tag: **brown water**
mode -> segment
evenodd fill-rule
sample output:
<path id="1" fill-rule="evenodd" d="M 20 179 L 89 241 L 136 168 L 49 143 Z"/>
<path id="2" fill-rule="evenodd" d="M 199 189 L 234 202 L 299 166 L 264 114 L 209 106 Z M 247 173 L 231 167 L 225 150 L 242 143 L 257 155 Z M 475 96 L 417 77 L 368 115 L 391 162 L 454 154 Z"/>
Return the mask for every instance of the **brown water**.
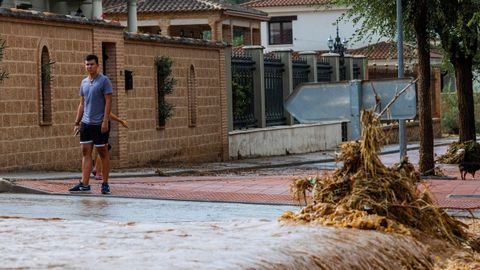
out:
<path id="1" fill-rule="evenodd" d="M 283 225 L 277 222 L 266 221 L 196 222 L 161 223 L 123 222 L 106 222 L 71 220 L 46 220 L 15 218 L 0 218 L 0 254 L 2 254 L 2 267 L 11 268 L 55 268 L 118 269 L 290 269 L 433 269 L 433 261 L 424 245 L 406 236 L 351 229 L 339 229 L 316 226 L 301 226 Z M 77 260 L 80 249 L 87 260 Z"/>

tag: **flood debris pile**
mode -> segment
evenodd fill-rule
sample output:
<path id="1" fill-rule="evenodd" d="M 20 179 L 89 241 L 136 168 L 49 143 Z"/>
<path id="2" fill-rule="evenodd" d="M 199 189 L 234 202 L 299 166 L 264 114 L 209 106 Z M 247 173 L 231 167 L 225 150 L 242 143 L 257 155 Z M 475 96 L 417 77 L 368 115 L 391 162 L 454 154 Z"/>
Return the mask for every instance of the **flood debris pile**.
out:
<path id="1" fill-rule="evenodd" d="M 455 142 L 450 145 L 446 153 L 438 158 L 436 161 L 440 163 L 449 164 L 457 164 L 463 162 L 480 162 L 480 144 L 472 140 L 461 143 L 459 142 Z"/>
<path id="2" fill-rule="evenodd" d="M 352 141 L 342 145 L 339 159 L 344 165 L 332 174 L 319 179 L 296 179 L 291 187 L 295 198 L 300 199 L 307 189 L 311 191 L 313 201 L 297 213 L 287 212 L 281 216 L 279 220 L 307 223 L 318 223 L 330 226 L 377 230 L 387 232 L 395 232 L 410 235 L 422 233 L 446 240 L 457 245 L 464 243 L 468 238 L 464 228 L 464 224 L 447 215 L 444 211 L 435 206 L 428 192 L 421 192 L 417 190 L 416 184 L 421 178 L 407 159 L 392 167 L 386 167 L 380 160 L 378 155 L 384 136 L 380 128 L 380 117 L 371 110 L 362 112 L 362 139 L 358 141 Z"/>

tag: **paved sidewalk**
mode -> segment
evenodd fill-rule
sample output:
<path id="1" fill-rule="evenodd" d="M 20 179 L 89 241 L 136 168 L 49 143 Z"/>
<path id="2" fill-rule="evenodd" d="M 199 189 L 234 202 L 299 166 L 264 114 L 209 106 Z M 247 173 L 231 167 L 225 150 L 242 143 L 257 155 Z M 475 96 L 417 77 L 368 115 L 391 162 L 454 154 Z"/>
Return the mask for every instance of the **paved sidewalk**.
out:
<path id="1" fill-rule="evenodd" d="M 160 168 L 149 168 L 151 167 L 128 169 L 112 170 L 110 176 L 113 178 L 159 176 L 207 175 L 230 172 L 252 170 L 268 168 L 273 168 L 297 166 L 311 164 L 327 164 L 323 167 L 333 169 L 335 165 L 335 154 L 340 150 L 333 150 L 302 154 L 247 159 L 222 162 L 215 162 L 192 165 L 172 166 L 172 165 Z M 77 179 L 81 176 L 80 172 L 37 171 L 26 171 L 22 172 L 0 173 L 0 178 L 18 180 L 30 179 L 33 180 L 48 180 Z M 381 155 L 389 155 L 388 164 L 398 162 L 399 158 L 399 144 L 387 145 L 382 148 Z M 443 138 L 435 140 L 435 146 L 445 146 L 453 142 L 458 140 L 458 138 Z M 408 144 L 407 149 L 412 150 L 416 150 L 420 147 L 418 143 L 413 142 Z M 413 164 L 418 163 L 418 153 L 417 156 L 411 156 L 410 159 Z"/>
<path id="2" fill-rule="evenodd" d="M 229 175 L 221 176 L 152 176 L 153 174 L 139 174 L 134 177 L 120 173 L 117 177 L 111 180 L 112 196 L 141 198 L 201 201 L 230 202 L 269 204 L 283 204 L 294 205 L 299 203 L 291 199 L 289 183 L 293 177 L 304 177 L 308 175 L 290 175 L 286 174 L 266 176 L 233 176 Z M 425 180 L 418 185 L 420 190 L 429 189 L 440 207 L 452 209 L 480 209 L 480 179 L 463 181 L 454 179 L 460 179 L 458 169 L 455 165 L 441 165 L 443 171 L 448 175 L 450 180 Z M 204 173 L 222 169 L 244 169 L 261 168 L 261 166 L 292 166 L 300 164 L 320 164 L 324 169 L 324 164 L 329 163 L 334 164 L 326 152 L 301 155 L 256 159 L 249 160 L 206 164 L 202 165 Z M 69 187 L 76 182 L 70 178 L 59 175 L 46 174 L 46 178 L 34 177 L 30 178 L 17 175 L 14 182 L 18 185 L 52 194 L 66 194 Z M 398 152 L 395 152 L 395 146 L 389 146 L 384 149 L 381 159 L 387 166 L 398 162 Z M 418 151 L 414 145 L 409 145 L 408 155 L 414 164 L 418 163 Z M 436 143 L 435 154 L 443 154 L 446 150 L 448 141 L 444 139 L 442 143 Z M 100 181 L 92 180 L 93 194 L 88 196 L 100 196 Z M 310 175 L 320 174 L 330 172 L 324 170 L 316 172 L 308 171 Z M 188 170 L 198 172 L 196 167 Z M 79 172 L 74 176 L 79 177 Z"/>

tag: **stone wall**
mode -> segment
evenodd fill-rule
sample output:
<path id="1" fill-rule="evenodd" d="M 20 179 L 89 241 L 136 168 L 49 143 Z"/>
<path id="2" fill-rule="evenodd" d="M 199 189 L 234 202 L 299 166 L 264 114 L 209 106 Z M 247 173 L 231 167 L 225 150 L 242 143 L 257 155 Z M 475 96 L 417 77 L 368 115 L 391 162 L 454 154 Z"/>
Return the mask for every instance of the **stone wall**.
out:
<path id="1" fill-rule="evenodd" d="M 205 42 L 196 44 L 180 39 L 161 39 L 145 41 L 125 39 L 122 26 L 100 22 L 94 22 L 57 16 L 2 10 L 0 14 L 0 39 L 5 40 L 4 58 L 0 65 L 0 69 L 9 73 L 9 77 L 0 86 L 0 170 L 46 169 L 53 170 L 80 169 L 81 153 L 77 137 L 73 137 L 73 125 L 79 100 L 79 83 L 86 75 L 83 64 L 85 55 L 94 52 L 102 62 L 103 51 L 107 54 L 106 70 L 113 83 L 114 89 L 112 110 L 122 118 L 129 120 L 130 129 L 119 128 L 117 123 L 112 125 L 111 140 L 113 146 L 112 159 L 114 167 L 143 166 L 151 162 L 173 160 L 206 161 L 228 158 L 224 61 L 224 45 Z M 174 116 L 162 130 L 155 125 L 156 109 L 155 95 L 156 91 L 153 58 L 157 55 L 170 56 L 174 62 L 174 76 L 178 81 L 173 94 L 167 99 L 175 105 Z M 42 95 L 40 76 L 40 56 L 43 47 L 47 47 L 50 59 L 55 62 L 52 66 L 51 95 L 52 120 L 48 123 L 41 122 Z M 194 127 L 188 127 L 187 118 L 186 74 L 191 64 L 196 70 L 198 110 L 198 124 Z M 134 71 L 134 90 L 126 92 L 124 85 L 124 72 L 126 68 Z"/>
<path id="2" fill-rule="evenodd" d="M 419 126 L 419 121 L 414 121 L 412 122 L 407 122 L 406 134 L 406 138 L 407 142 L 418 142 L 420 133 Z M 386 134 L 387 140 L 386 138 L 387 144 L 393 144 L 398 143 L 398 124 L 393 124 L 385 127 L 383 129 Z M 442 138 L 441 122 L 439 118 L 433 118 L 432 121 L 434 138 Z"/>

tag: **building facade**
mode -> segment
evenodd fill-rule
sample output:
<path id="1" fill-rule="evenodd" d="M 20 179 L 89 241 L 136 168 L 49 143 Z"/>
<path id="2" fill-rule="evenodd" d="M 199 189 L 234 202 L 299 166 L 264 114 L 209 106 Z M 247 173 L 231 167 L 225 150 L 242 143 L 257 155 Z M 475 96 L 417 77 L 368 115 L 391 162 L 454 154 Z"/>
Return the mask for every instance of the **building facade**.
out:
<path id="1" fill-rule="evenodd" d="M 261 22 L 261 29 L 262 45 L 269 51 L 280 49 L 290 49 L 294 51 L 317 51 L 328 50 L 327 42 L 330 37 L 335 39 L 336 33 L 336 25 L 338 20 L 339 33 L 342 40 L 345 39 L 349 42 L 348 46 L 354 48 L 365 46 L 369 43 L 367 40 L 355 40 L 354 35 L 356 31 L 356 26 L 352 22 L 340 19 L 348 10 L 346 7 L 328 6 L 324 6 L 331 1 L 325 0 L 255 0 L 242 4 L 243 6 L 260 10 L 267 13 L 270 19 L 268 22 Z M 377 37 L 373 36 L 372 39 L 377 41 Z"/>
<path id="2" fill-rule="evenodd" d="M 0 40 L 4 41 L 3 59 L 0 63 L 0 70 L 8 73 L 8 77 L 0 85 L 0 170 L 41 169 L 63 170 L 80 168 L 81 155 L 78 137 L 73 136 L 73 124 L 79 100 L 79 83 L 86 75 L 84 68 L 84 57 L 91 53 L 97 54 L 101 60 L 101 69 L 112 81 L 114 87 L 113 102 L 113 112 L 129 122 L 129 129 L 119 128 L 117 124 L 112 124 L 111 141 L 113 146 L 112 159 L 114 167 L 142 166 L 171 161 L 210 161 L 228 158 L 226 93 L 225 78 L 225 43 L 198 40 L 163 37 L 156 35 L 125 34 L 122 25 L 65 16 L 12 9 L 0 9 Z M 178 81 L 172 94 L 165 97 L 174 107 L 173 115 L 162 127 L 158 123 L 158 101 L 157 73 L 155 67 L 155 57 L 168 56 L 173 62 L 173 78 Z M 133 75 L 131 79 L 133 86 L 129 91 L 125 89 L 125 71 Z M 194 114 L 197 121 L 192 125 L 189 119 Z"/>

